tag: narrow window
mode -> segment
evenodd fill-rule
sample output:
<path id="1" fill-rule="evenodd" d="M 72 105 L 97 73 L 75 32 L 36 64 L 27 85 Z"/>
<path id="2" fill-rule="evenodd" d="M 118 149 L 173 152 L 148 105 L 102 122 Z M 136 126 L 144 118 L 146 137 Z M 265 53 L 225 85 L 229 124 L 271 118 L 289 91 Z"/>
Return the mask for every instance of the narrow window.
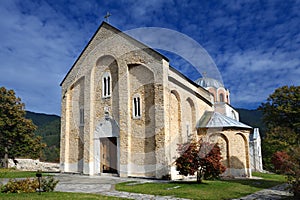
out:
<path id="1" fill-rule="evenodd" d="M 135 96 L 134 94 L 133 101 L 133 117 L 134 119 L 138 119 L 141 118 L 141 99 L 139 95 L 140 94 L 136 94 Z"/>
<path id="2" fill-rule="evenodd" d="M 106 98 L 111 96 L 111 80 L 110 73 L 106 72 L 105 72 L 102 79 L 102 94 L 103 98 Z"/>
<path id="3" fill-rule="evenodd" d="M 137 111 L 138 109 L 137 116 L 139 116 L 140 118 L 141 114 L 141 110 L 140 101 L 140 97 L 137 97 Z"/>
<path id="4" fill-rule="evenodd" d="M 137 98 L 134 98 L 134 117 L 138 116 L 137 115 Z"/>
<path id="5" fill-rule="evenodd" d="M 224 95 L 222 93 L 219 95 L 220 101 L 220 102 L 224 102 Z"/>
<path id="6" fill-rule="evenodd" d="M 107 94 L 107 79 L 105 76 L 103 80 L 104 88 L 103 87 L 104 91 L 104 96 L 103 94 L 104 98 Z"/>
<path id="7" fill-rule="evenodd" d="M 110 93 L 111 89 L 110 91 L 110 84 L 111 86 L 110 81 L 110 76 L 108 76 L 107 79 L 107 93 L 109 97 L 111 94 L 110 95 L 111 91 Z"/>
<path id="8" fill-rule="evenodd" d="M 84 109 L 82 108 L 80 108 L 80 126 L 84 126 Z"/>

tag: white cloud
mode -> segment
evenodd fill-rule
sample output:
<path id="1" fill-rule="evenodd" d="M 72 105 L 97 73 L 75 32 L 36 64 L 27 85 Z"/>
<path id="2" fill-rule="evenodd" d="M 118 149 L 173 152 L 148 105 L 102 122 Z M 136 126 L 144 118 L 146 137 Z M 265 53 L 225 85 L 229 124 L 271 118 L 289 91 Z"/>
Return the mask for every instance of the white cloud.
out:
<path id="1" fill-rule="evenodd" d="M 18 96 L 20 96 L 25 103 L 27 109 L 40 112 L 60 114 L 60 89 L 59 84 L 73 63 L 76 57 L 83 48 L 83 41 L 87 39 L 87 35 L 91 35 L 89 28 L 85 31 L 85 26 L 90 25 L 89 23 L 79 26 L 76 21 L 71 21 L 66 17 L 64 13 L 57 12 L 54 8 L 45 1 L 35 2 L 26 2 L 26 9 L 20 5 L 21 1 L 5 1 L 0 7 L 0 24 L 1 28 L 0 39 L 0 56 L 1 62 L 0 85 L 16 90 Z"/>
<path id="2" fill-rule="evenodd" d="M 227 66 L 222 74 L 226 85 L 229 85 L 232 93 L 232 103 L 238 107 L 250 104 L 254 104 L 258 105 L 262 102 L 278 87 L 285 85 L 300 85 L 300 80 L 298 75 L 300 74 L 300 58 L 296 58 L 290 59 L 290 52 L 278 52 L 274 54 L 261 49 L 254 51 L 246 51 L 242 53 L 237 53 L 231 56 L 223 56 L 226 57 L 230 57 L 230 60 L 227 60 Z"/>

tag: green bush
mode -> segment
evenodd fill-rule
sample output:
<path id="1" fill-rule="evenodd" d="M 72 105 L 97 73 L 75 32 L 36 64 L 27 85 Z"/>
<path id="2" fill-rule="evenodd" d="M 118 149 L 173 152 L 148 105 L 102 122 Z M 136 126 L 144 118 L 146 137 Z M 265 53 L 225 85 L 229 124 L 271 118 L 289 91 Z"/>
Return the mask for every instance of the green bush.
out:
<path id="1" fill-rule="evenodd" d="M 55 179 L 52 177 L 45 177 L 47 178 L 42 178 L 41 185 L 42 185 L 41 187 L 42 191 L 47 192 L 52 192 L 55 188 L 59 181 Z"/>
<path id="2" fill-rule="evenodd" d="M 31 179 L 27 178 L 20 180 L 10 179 L 8 183 L 2 187 L 1 192 L 4 193 L 29 193 L 36 192 L 36 190 L 39 186 L 38 181 L 35 179 Z"/>
<path id="3" fill-rule="evenodd" d="M 33 179 L 27 178 L 22 180 L 10 179 L 9 182 L 5 185 L 1 186 L 0 191 L 2 193 L 31 193 L 36 192 L 39 188 L 39 183 L 37 179 Z M 45 192 L 49 192 L 53 191 L 59 181 L 54 179 L 53 177 L 45 177 L 47 178 L 42 178 L 41 183 L 41 191 Z"/>

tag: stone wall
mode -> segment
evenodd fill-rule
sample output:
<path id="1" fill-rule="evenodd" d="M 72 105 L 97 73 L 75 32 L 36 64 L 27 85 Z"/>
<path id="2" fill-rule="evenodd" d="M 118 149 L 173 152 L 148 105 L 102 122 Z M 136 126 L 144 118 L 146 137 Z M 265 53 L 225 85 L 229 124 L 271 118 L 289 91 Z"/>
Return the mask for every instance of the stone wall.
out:
<path id="1" fill-rule="evenodd" d="M 213 129 L 201 130 L 199 129 L 198 133 L 201 137 L 205 139 L 205 137 L 209 139 L 208 141 L 212 143 L 218 143 L 220 146 L 222 159 L 222 163 L 226 166 L 226 171 L 222 174 L 223 176 L 238 177 L 251 177 L 249 149 L 249 135 L 251 130 L 244 130 L 237 128 L 222 128 L 218 129 Z"/>
<path id="2" fill-rule="evenodd" d="M 59 167 L 59 163 L 54 163 L 40 162 L 39 160 L 29 159 L 18 159 L 17 157 L 17 164 L 15 165 L 14 161 L 11 159 L 9 159 L 9 168 L 14 167 L 16 167 L 16 169 L 24 171 L 35 171 L 40 170 L 44 172 L 60 172 Z"/>

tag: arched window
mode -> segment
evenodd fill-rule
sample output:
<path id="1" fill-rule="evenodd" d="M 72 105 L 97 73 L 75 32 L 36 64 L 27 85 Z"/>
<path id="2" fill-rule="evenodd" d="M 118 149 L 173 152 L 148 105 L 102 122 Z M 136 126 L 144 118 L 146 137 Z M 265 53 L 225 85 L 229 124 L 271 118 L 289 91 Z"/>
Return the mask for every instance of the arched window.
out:
<path id="1" fill-rule="evenodd" d="M 139 94 L 135 94 L 133 97 L 133 107 L 132 105 L 133 111 L 132 111 L 133 113 L 133 118 L 136 119 L 140 119 L 141 117 L 141 99 Z"/>
<path id="2" fill-rule="evenodd" d="M 105 72 L 102 78 L 102 97 L 105 98 L 110 97 L 111 95 L 111 76 L 109 72 Z"/>
<path id="3" fill-rule="evenodd" d="M 224 102 L 224 96 L 222 92 L 219 96 L 220 102 Z"/>

